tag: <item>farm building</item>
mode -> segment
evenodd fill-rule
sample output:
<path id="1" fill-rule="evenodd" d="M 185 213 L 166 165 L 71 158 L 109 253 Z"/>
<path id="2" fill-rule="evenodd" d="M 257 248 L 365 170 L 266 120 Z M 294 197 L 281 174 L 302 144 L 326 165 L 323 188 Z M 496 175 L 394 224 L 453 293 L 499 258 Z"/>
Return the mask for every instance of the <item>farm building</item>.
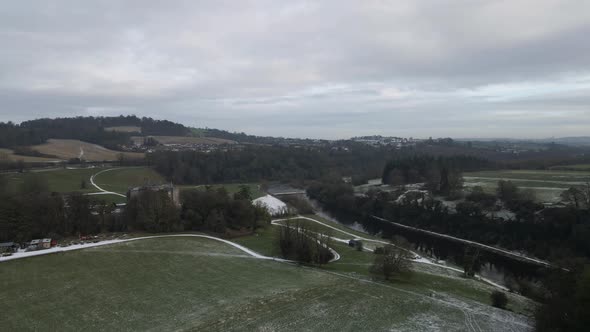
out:
<path id="1" fill-rule="evenodd" d="M 166 192 L 171 199 L 174 204 L 180 205 L 179 190 L 178 188 L 171 184 L 164 184 L 162 185 L 149 185 L 131 188 L 127 191 L 127 199 L 128 201 L 139 194 L 143 192 L 149 191 L 160 192 Z"/>

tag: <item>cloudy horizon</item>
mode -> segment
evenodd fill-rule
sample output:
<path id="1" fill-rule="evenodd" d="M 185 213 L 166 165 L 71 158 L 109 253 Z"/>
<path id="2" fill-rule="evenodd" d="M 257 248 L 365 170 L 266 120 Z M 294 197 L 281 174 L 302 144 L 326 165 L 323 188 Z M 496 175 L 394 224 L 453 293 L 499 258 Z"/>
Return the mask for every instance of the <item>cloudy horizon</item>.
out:
<path id="1" fill-rule="evenodd" d="M 366 135 L 485 138 L 490 137 L 539 138 L 590 135 L 590 2 L 586 1 L 351 1 L 118 1 L 31 1 L 5 2 L 0 8 L 0 120 L 17 122 L 42 117 L 137 115 L 172 120 L 190 126 L 215 128 L 267 136 L 338 138 Z"/>

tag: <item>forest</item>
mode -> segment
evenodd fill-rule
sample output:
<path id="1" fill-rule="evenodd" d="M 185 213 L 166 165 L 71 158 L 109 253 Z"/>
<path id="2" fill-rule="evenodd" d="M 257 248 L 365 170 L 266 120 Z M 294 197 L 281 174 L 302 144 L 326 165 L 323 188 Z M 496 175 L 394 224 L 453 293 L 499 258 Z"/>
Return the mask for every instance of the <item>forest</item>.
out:
<path id="1" fill-rule="evenodd" d="M 353 148 L 348 150 L 316 147 L 294 147 L 258 145 L 247 145 L 239 148 L 214 151 L 207 153 L 191 151 L 158 151 L 147 155 L 147 162 L 169 180 L 179 184 L 203 184 L 237 182 L 275 181 L 302 182 L 306 180 L 318 179 L 329 174 L 337 174 L 341 176 L 352 176 L 353 180 L 363 182 L 372 177 L 378 177 L 387 158 L 393 152 L 383 149 L 375 149 L 363 147 Z"/>

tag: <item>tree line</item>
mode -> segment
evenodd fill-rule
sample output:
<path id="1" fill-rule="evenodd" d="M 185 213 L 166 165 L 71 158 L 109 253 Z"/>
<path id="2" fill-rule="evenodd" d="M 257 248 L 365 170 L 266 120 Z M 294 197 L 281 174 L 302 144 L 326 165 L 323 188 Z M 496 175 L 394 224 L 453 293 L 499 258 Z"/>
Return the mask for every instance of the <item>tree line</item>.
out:
<path id="1" fill-rule="evenodd" d="M 264 207 L 251 205 L 251 197 L 247 190 L 243 190 L 231 196 L 223 189 L 190 190 L 182 192 L 180 206 L 165 192 L 146 190 L 130 198 L 125 208 L 119 208 L 102 200 L 76 192 L 66 194 L 51 192 L 45 179 L 30 173 L 18 188 L 8 187 L 5 177 L 0 176 L 0 241 L 26 242 L 34 238 L 49 237 L 58 239 L 64 237 L 94 234 L 101 232 L 137 231 L 158 232 L 202 231 L 223 234 L 234 231 L 249 232 L 260 226 L 270 223 L 270 216 Z"/>

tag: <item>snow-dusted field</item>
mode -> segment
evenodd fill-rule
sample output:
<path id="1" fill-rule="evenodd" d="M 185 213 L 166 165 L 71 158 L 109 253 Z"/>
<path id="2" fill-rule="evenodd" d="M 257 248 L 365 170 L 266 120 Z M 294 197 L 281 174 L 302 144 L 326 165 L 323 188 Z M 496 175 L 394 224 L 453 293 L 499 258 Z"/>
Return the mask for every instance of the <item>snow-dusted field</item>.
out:
<path id="1" fill-rule="evenodd" d="M 0 264 L 2 298 L 10 300 L 10 305 L 3 308 L 0 324 L 5 331 L 47 329 L 64 331 L 133 330 L 282 331 L 313 330 L 337 331 L 350 330 L 377 331 L 529 331 L 531 325 L 525 317 L 465 299 L 458 299 L 446 293 L 426 294 L 408 289 L 401 285 L 381 283 L 346 274 L 263 259 L 253 259 L 240 248 L 218 240 L 201 237 L 174 236 L 127 241 L 54 255 L 11 261 Z"/>

